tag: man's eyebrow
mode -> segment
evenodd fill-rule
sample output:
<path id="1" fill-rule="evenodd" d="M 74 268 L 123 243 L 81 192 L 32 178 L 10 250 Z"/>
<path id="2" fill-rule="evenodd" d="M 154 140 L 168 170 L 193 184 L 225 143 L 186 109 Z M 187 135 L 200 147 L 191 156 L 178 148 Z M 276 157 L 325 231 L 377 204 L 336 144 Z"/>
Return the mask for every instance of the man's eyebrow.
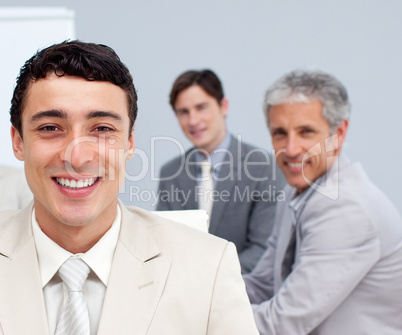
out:
<path id="1" fill-rule="evenodd" d="M 33 122 L 39 120 L 43 118 L 58 118 L 67 119 L 67 115 L 65 112 L 58 110 L 49 110 L 45 111 L 39 112 L 32 116 L 30 121 Z"/>
<path id="2" fill-rule="evenodd" d="M 88 113 L 86 119 L 99 118 L 112 118 L 118 121 L 122 121 L 122 119 L 120 115 L 116 113 L 107 111 L 95 111 Z"/>
<path id="3" fill-rule="evenodd" d="M 178 108 L 174 110 L 176 111 L 174 112 L 179 112 L 184 113 L 182 112 L 186 112 L 189 110 L 186 108 Z"/>
<path id="4" fill-rule="evenodd" d="M 282 130 L 285 129 L 281 126 L 271 125 L 269 129 L 271 131 Z"/>
<path id="5" fill-rule="evenodd" d="M 313 129 L 317 128 L 313 125 L 307 124 L 303 125 L 301 125 L 296 128 L 298 129 Z"/>

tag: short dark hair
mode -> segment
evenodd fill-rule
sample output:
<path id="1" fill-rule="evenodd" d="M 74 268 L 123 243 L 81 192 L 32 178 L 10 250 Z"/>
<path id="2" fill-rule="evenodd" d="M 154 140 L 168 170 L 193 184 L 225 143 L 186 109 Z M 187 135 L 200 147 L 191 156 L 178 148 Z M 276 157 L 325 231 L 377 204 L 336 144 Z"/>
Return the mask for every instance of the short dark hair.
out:
<path id="1" fill-rule="evenodd" d="M 121 88 L 126 92 L 129 112 L 130 126 L 131 131 L 137 115 L 137 96 L 131 75 L 127 67 L 123 64 L 118 56 L 113 49 L 105 45 L 90 43 L 75 40 L 73 41 L 65 41 L 59 44 L 55 44 L 39 51 L 24 64 L 17 79 L 16 85 L 11 102 L 10 117 L 12 125 L 17 129 L 22 138 L 22 113 L 28 89 L 31 83 L 45 77 L 51 73 L 61 76 L 65 75 L 79 77 L 83 78 L 89 81 L 102 81 L 109 82 Z"/>
<path id="2" fill-rule="evenodd" d="M 209 95 L 216 99 L 219 105 L 224 97 L 223 87 L 220 80 L 216 74 L 212 71 L 208 69 L 198 71 L 194 70 L 190 70 L 183 73 L 176 79 L 172 87 L 170 94 L 170 103 L 173 109 L 178 95 L 179 93 L 193 85 L 198 85 Z"/>

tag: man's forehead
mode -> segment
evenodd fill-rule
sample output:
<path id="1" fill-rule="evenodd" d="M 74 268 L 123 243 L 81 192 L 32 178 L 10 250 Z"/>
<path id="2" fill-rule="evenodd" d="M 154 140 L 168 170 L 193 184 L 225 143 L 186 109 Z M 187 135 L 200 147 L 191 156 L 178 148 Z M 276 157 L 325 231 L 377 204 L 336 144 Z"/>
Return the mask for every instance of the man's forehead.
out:
<path id="1" fill-rule="evenodd" d="M 51 72 L 48 76 L 30 82 L 24 101 L 22 111 L 23 116 L 28 113 L 30 118 L 37 114 L 36 119 L 47 117 L 67 118 L 73 112 L 78 112 L 83 113 L 80 115 L 89 119 L 95 117 L 111 117 L 117 120 L 124 118 L 124 113 L 129 118 L 129 113 L 126 92 L 120 87 L 109 82 L 103 81 L 89 81 L 83 78 L 74 76 L 58 76 Z"/>
<path id="2" fill-rule="evenodd" d="M 30 96 L 32 91 L 35 91 L 35 94 L 40 94 L 43 88 L 49 90 L 51 94 L 47 93 L 45 97 L 51 97 L 51 95 L 59 95 L 78 94 L 84 90 L 84 94 L 91 93 L 97 93 L 97 90 L 101 91 L 102 96 L 106 93 L 114 91 L 120 94 L 119 98 L 127 102 L 126 92 L 123 88 L 108 81 L 103 81 L 89 80 L 79 76 L 57 75 L 52 72 L 44 77 L 31 80 L 27 88 L 25 98 Z M 59 87 L 63 87 L 63 90 L 59 90 Z"/>
<path id="3" fill-rule="evenodd" d="M 299 124 L 306 124 L 325 121 L 328 125 L 328 122 L 323 114 L 323 104 L 318 100 L 310 102 L 287 102 L 280 104 L 272 106 L 268 115 L 270 127 L 275 125 L 277 123 L 284 123 L 290 122 Z"/>
<path id="4" fill-rule="evenodd" d="M 277 115 L 288 114 L 288 115 L 295 114 L 309 114 L 322 115 L 323 109 L 323 104 L 318 100 L 313 101 L 305 102 L 293 101 L 289 102 L 285 102 L 275 105 L 271 106 L 269 115 L 274 114 L 270 112 L 274 112 L 276 116 Z"/>

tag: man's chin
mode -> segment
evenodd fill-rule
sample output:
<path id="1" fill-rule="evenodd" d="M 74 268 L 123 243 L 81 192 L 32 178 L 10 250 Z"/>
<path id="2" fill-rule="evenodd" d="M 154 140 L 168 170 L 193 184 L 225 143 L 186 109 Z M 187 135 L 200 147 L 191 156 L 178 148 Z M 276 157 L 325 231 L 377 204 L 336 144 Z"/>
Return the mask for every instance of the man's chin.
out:
<path id="1" fill-rule="evenodd" d="M 289 178 L 288 180 L 287 178 L 287 183 L 291 186 L 297 189 L 298 193 L 300 193 L 304 191 L 309 185 L 306 181 L 306 180 L 302 178 L 303 179 L 294 180 L 296 179 Z"/>
<path id="2" fill-rule="evenodd" d="M 91 209 L 84 206 L 66 206 L 59 209 L 57 217 L 60 222 L 67 226 L 74 227 L 81 227 L 89 224 L 94 221 L 95 216 L 92 212 L 92 207 Z"/>
<path id="3" fill-rule="evenodd" d="M 198 148 L 203 148 L 205 145 L 204 141 L 201 140 L 197 138 L 196 139 L 192 138 L 191 141 L 194 146 Z"/>
<path id="4" fill-rule="evenodd" d="M 69 216 L 71 217 L 62 217 L 58 220 L 62 223 L 67 226 L 72 227 L 82 227 L 87 225 L 94 221 L 95 220 L 91 217 L 73 217 Z"/>

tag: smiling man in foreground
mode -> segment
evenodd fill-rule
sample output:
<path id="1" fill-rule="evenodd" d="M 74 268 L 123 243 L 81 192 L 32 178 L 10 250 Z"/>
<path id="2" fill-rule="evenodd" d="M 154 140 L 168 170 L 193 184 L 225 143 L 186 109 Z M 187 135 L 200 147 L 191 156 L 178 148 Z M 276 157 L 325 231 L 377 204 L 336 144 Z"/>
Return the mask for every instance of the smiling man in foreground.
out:
<path id="1" fill-rule="evenodd" d="M 195 334 L 257 334 L 250 307 L 240 273 L 240 267 L 233 244 L 220 239 L 162 219 L 140 209 L 128 208 L 118 201 L 118 193 L 125 179 L 126 162 L 134 153 L 134 124 L 137 112 L 137 97 L 129 71 L 112 49 L 103 45 L 73 41 L 54 45 L 39 52 L 26 62 L 18 78 L 12 101 L 11 112 L 13 149 L 17 158 L 24 161 L 27 180 L 34 197 L 33 203 L 21 212 L 11 211 L 0 213 L 0 334 L 74 335 L 115 334 L 182 335 Z"/>
<path id="2" fill-rule="evenodd" d="M 267 90 L 264 108 L 278 163 L 289 184 L 285 189 L 286 201 L 278 204 L 275 224 L 272 236 L 268 240 L 268 248 L 252 273 L 244 277 L 259 331 L 261 335 L 286 334 L 351 334 L 401 334 L 402 325 L 402 220 L 394 207 L 382 192 L 369 180 L 360 164 L 351 163 L 341 152 L 348 127 L 350 107 L 346 90 L 340 82 L 330 75 L 316 71 L 310 72 L 294 71 L 281 78 Z"/>

